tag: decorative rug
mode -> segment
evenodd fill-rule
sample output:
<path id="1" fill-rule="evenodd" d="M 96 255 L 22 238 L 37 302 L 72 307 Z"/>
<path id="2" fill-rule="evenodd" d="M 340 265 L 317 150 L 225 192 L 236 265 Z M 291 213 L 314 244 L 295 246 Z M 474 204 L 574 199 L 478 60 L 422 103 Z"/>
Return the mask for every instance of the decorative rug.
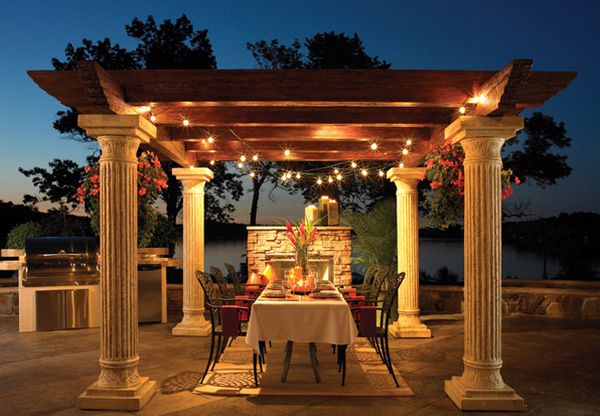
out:
<path id="1" fill-rule="evenodd" d="M 252 367 L 252 351 L 245 343 L 244 338 L 238 338 L 226 349 L 214 371 L 207 374 L 203 384 L 199 384 L 192 392 L 198 394 L 228 395 L 273 396 L 415 396 L 395 367 L 394 368 L 400 387 L 396 387 L 392 377 L 376 352 L 366 340 L 358 340 L 347 352 L 346 386 L 341 386 L 341 375 L 337 366 L 337 354 L 333 354 L 330 344 L 317 344 L 317 352 L 321 382 L 316 384 L 310 361 L 308 344 L 295 342 L 286 384 L 280 381 L 283 369 L 285 342 L 274 342 L 271 347 L 267 347 L 266 364 L 263 364 L 263 373 L 258 372 L 259 386 L 255 388 Z"/>

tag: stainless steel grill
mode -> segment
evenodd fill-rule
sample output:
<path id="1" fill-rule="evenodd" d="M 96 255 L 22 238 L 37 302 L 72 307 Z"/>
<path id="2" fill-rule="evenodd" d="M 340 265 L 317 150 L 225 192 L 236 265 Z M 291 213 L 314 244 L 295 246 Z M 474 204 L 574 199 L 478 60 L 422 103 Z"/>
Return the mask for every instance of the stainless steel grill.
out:
<path id="1" fill-rule="evenodd" d="M 40 237 L 38 238 L 27 238 L 25 242 L 25 271 L 23 277 L 23 285 L 28 287 L 37 286 L 78 285 L 98 284 L 99 279 L 98 266 L 98 256 L 96 239 L 92 237 Z"/>

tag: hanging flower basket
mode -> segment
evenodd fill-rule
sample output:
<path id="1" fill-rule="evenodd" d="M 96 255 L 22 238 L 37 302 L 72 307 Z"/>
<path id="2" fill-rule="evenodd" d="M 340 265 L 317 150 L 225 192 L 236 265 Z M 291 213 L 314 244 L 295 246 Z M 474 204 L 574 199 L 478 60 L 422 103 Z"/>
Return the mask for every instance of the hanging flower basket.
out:
<path id="1" fill-rule="evenodd" d="M 150 243 L 157 221 L 157 214 L 154 205 L 161 191 L 167 187 L 167 177 L 156 154 L 145 151 L 140 154 L 137 167 L 138 177 L 138 247 L 147 247 Z M 95 163 L 85 167 L 85 179 L 76 192 L 76 198 L 78 202 L 85 205 L 86 212 L 90 213 L 91 226 L 97 236 L 99 232 L 99 197 L 100 193 L 99 164 Z"/>
<path id="2" fill-rule="evenodd" d="M 425 176 L 429 181 L 430 189 L 426 191 L 426 197 L 424 203 L 424 207 L 428 214 L 429 226 L 444 229 L 451 225 L 462 221 L 464 208 L 464 152 L 460 144 L 452 144 L 449 139 L 426 155 L 426 172 Z M 518 185 L 520 181 L 509 168 L 502 171 L 502 199 L 508 198 L 513 193 L 512 184 Z"/>

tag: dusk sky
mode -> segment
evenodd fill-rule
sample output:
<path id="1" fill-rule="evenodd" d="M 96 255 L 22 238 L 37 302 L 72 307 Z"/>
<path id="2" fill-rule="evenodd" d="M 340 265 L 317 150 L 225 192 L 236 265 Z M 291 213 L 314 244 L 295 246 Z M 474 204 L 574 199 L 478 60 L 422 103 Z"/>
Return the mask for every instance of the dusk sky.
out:
<path id="1" fill-rule="evenodd" d="M 600 212 L 597 157 L 600 152 L 598 105 L 600 101 L 600 24 L 600 1 L 422 1 L 403 4 L 398 1 L 193 1 L 39 1 L 3 2 L 0 23 L 3 35 L 0 39 L 0 142 L 0 200 L 21 202 L 23 194 L 35 192 L 30 180 L 19 173 L 18 167 L 46 166 L 52 158 L 69 158 L 83 164 L 91 146 L 62 138 L 51 126 L 57 112 L 62 106 L 33 83 L 25 72 L 30 69 L 51 69 L 51 57 L 63 58 L 65 45 L 70 42 L 78 46 L 83 38 L 98 40 L 106 37 L 132 49 L 136 43 L 126 36 L 124 28 L 135 16 L 143 20 L 152 14 L 159 23 L 166 18 L 175 19 L 185 12 L 197 29 L 208 29 L 219 69 L 254 68 L 252 57 L 245 47 L 246 42 L 276 38 L 286 43 L 325 31 L 358 33 L 369 55 L 377 55 L 392 63 L 392 69 L 475 69 L 498 70 L 515 58 L 530 58 L 534 60 L 534 70 L 553 70 L 576 71 L 578 76 L 569 87 L 539 110 L 565 122 L 573 144 L 567 152 L 573 171 L 570 177 L 547 189 L 526 185 L 516 187 L 514 200 L 530 200 L 535 211 L 541 215 L 554 215 L 560 212 L 587 211 Z M 269 223 L 282 216 L 300 216 L 303 203 L 299 197 L 291 197 L 279 191 L 277 203 L 268 201 L 264 192 L 259 211 L 259 223 Z M 251 194 L 247 193 L 237 205 L 236 220 L 247 223 Z"/>

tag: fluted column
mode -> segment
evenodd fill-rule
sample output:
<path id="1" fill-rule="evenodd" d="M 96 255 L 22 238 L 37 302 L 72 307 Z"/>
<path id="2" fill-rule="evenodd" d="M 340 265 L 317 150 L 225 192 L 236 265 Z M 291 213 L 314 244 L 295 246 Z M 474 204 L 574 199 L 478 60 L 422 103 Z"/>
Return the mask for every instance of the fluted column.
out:
<path id="1" fill-rule="evenodd" d="M 471 116 L 459 118 L 446 129 L 446 136 L 461 144 L 465 152 L 464 166 L 465 176 L 464 217 L 464 339 L 463 374 L 445 382 L 445 391 L 461 410 L 523 410 L 523 399 L 504 383 L 501 373 L 502 361 L 501 344 L 501 269 L 502 255 L 501 234 L 502 206 L 501 171 L 502 167 L 501 150 L 505 140 L 513 137 L 523 124 L 521 117 L 506 117 L 500 118 Z"/>
<path id="2" fill-rule="evenodd" d="M 387 177 L 396 184 L 397 190 L 396 194 L 397 200 L 397 252 L 398 272 L 405 272 L 406 276 L 398 291 L 398 319 L 390 329 L 393 336 L 405 338 L 431 338 L 431 331 L 420 321 L 419 296 L 419 254 L 418 195 L 417 186 L 425 173 L 425 168 L 392 168 L 387 173 Z"/>
<path id="3" fill-rule="evenodd" d="M 173 328 L 172 334 L 182 336 L 207 336 L 210 332 L 210 325 L 204 317 L 204 296 L 200 285 L 195 276 L 195 271 L 204 271 L 204 184 L 213 178 L 213 172 L 207 168 L 175 168 L 172 173 L 183 183 L 183 320 Z"/>
<path id="4" fill-rule="evenodd" d="M 81 115 L 78 124 L 90 135 L 97 138 L 101 148 L 100 167 L 100 270 L 101 302 L 100 347 L 100 376 L 78 399 L 79 408 L 105 410 L 140 410 L 149 400 L 156 390 L 156 382 L 138 374 L 138 332 L 137 263 L 137 165 L 136 152 L 141 141 L 147 141 L 155 132 L 155 127 L 139 116 L 97 115 Z"/>

